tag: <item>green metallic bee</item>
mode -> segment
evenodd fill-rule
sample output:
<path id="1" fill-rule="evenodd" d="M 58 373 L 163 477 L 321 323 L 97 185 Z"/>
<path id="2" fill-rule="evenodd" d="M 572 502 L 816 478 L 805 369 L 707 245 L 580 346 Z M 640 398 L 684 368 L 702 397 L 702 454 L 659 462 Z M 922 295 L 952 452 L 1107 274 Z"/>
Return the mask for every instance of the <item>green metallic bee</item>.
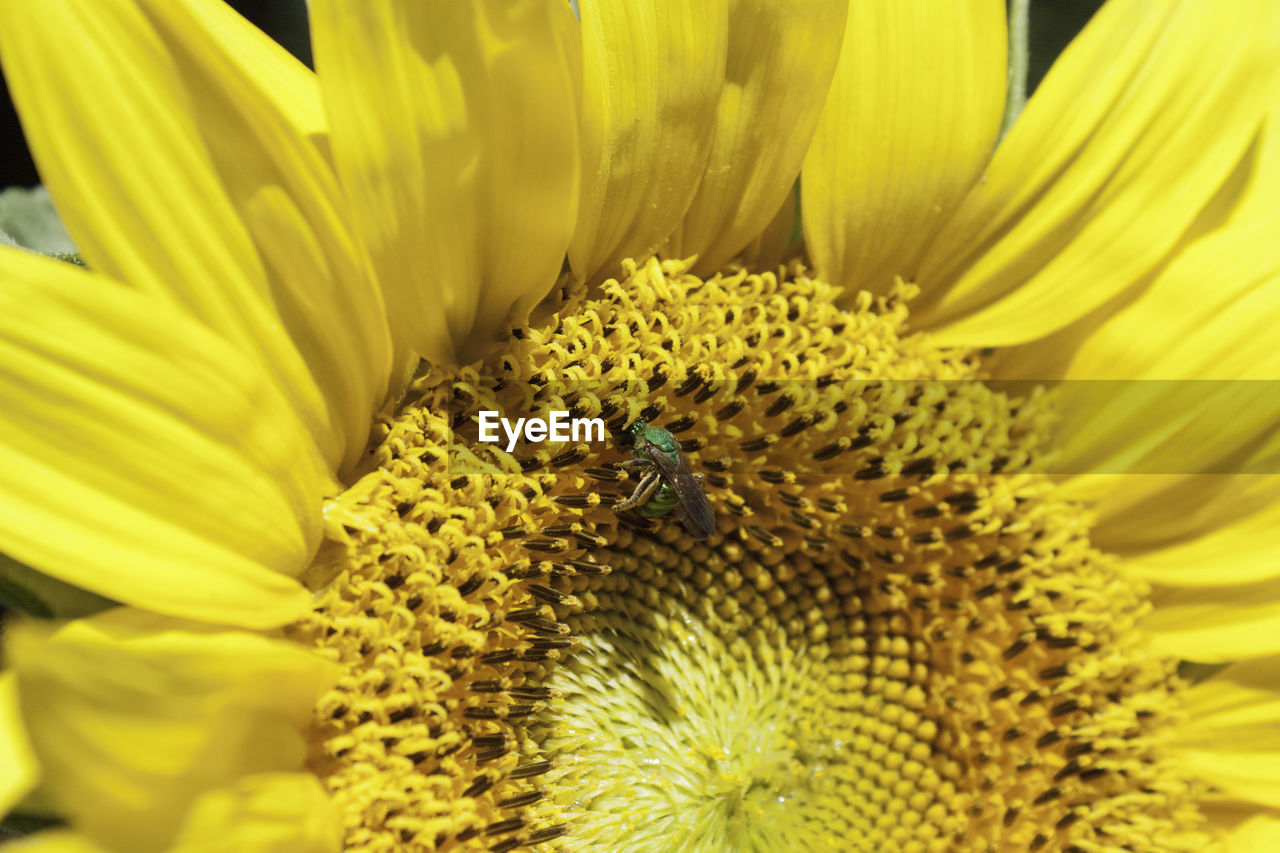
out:
<path id="1" fill-rule="evenodd" d="M 714 513 L 702 489 L 703 476 L 693 473 L 674 436 L 668 430 L 638 421 L 627 429 L 626 434 L 632 440 L 635 457 L 622 463 L 623 468 L 640 471 L 640 481 L 631 495 L 613 506 L 616 512 L 631 510 L 644 517 L 664 517 L 674 509 L 686 530 L 697 539 L 707 538 L 715 529 Z"/>

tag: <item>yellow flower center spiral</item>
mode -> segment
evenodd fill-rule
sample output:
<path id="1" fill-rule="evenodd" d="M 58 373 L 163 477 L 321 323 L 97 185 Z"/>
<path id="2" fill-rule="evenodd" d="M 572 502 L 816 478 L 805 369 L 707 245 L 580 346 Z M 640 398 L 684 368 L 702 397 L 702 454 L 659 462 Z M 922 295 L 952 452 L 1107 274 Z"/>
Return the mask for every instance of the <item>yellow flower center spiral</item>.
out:
<path id="1" fill-rule="evenodd" d="M 317 706 L 313 767 L 340 806 L 349 850 L 385 850 L 822 851 L 1175 849 L 1197 816 L 1187 786 L 1162 762 L 1159 737 L 1175 709 L 1173 664 L 1148 652 L 1135 628 L 1146 594 L 1089 545 L 1086 514 L 1056 497 L 1051 482 L 1028 471 L 1041 452 L 1052 411 L 1045 395 L 1013 400 L 981 383 L 973 357 L 903 333 L 906 294 L 836 310 L 834 289 L 791 267 L 783 276 L 738 274 L 703 281 L 655 260 L 590 294 L 566 285 L 546 313 L 476 371 L 425 374 L 402 409 L 384 422 L 366 476 L 328 507 L 334 534 L 314 570 L 328 581 L 312 618 L 294 633 L 343 665 L 347 675 Z M 616 464 L 631 457 L 621 431 L 638 418 L 671 430 L 703 482 L 719 528 L 705 541 L 689 536 L 674 514 L 653 520 L 609 509 L 636 485 Z M 521 416 L 556 408 L 607 421 L 612 441 L 525 445 L 512 452 L 460 440 L 481 407 Z"/>

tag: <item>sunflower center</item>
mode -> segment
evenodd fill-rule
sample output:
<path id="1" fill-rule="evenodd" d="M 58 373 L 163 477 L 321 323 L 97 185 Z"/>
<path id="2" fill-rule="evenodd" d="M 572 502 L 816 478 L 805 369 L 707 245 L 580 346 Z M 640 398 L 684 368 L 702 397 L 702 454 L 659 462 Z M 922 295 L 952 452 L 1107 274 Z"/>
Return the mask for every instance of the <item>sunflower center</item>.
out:
<path id="1" fill-rule="evenodd" d="M 843 850 L 855 839 L 888 838 L 894 824 L 918 822 L 939 792 L 939 777 L 924 767 L 937 726 L 923 718 L 922 667 L 912 663 L 913 644 L 903 636 L 872 654 L 850 635 L 853 599 L 850 579 L 833 584 L 810 567 L 801 580 L 792 565 L 758 566 L 745 548 L 726 548 L 712 559 L 701 546 L 681 549 L 681 541 L 640 543 L 625 533 L 610 556 L 618 570 L 592 595 L 593 610 L 567 620 L 582 642 L 576 654 L 552 672 L 546 682 L 564 694 L 564 701 L 543 714 L 530 732 L 556 766 L 549 774 L 552 809 L 577 814 L 575 838 L 587 849 L 618 849 L 618 839 L 626 839 L 626 849 L 769 851 L 789 849 Z M 787 593 L 782 608 L 768 603 L 773 590 Z M 885 808 L 894 799 L 913 800 L 911 807 Z M 867 675 L 881 672 L 875 691 Z M 926 650 L 917 642 L 913 652 L 921 659 Z"/>
<path id="2" fill-rule="evenodd" d="M 905 293 L 837 310 L 834 290 L 793 268 L 785 276 L 740 274 L 703 281 L 653 261 L 593 295 L 566 286 L 545 315 L 478 370 L 424 376 L 399 414 L 385 422 L 368 474 L 328 508 L 332 540 L 314 569 L 327 582 L 312 619 L 295 632 L 347 667 L 348 676 L 318 705 L 313 765 L 343 812 L 350 850 L 508 850 L 544 844 L 557 849 L 639 851 L 1091 849 L 1106 845 L 1161 850 L 1190 819 L 1184 792 L 1159 761 L 1157 732 L 1168 722 L 1173 670 L 1134 639 L 1145 590 L 1122 579 L 1088 543 L 1086 518 L 1025 469 L 1037 458 L 1050 413 L 1044 396 L 1011 399 L 976 380 L 976 361 L 902 333 Z M 683 527 L 679 510 L 614 511 L 634 487 L 628 427 L 641 419 L 671 432 L 710 501 L 717 529 L 700 539 Z M 525 444 L 512 451 L 460 440 L 484 408 L 526 415 L 559 409 L 606 421 L 611 441 Z"/>

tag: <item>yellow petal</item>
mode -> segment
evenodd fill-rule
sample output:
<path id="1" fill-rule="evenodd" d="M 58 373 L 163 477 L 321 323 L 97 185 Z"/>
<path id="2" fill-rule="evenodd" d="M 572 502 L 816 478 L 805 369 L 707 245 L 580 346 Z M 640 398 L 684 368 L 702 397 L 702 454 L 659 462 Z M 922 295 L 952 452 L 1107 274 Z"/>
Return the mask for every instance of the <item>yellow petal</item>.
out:
<path id="1" fill-rule="evenodd" d="M 1234 172 L 1180 240 L 1167 264 L 1140 291 L 1118 298 L 1059 331 L 1023 345 L 1003 348 L 983 364 L 995 376 L 1008 379 L 1205 378 L 1275 378 L 1277 354 L 1266 333 L 1277 320 L 1276 280 L 1280 273 L 1280 254 L 1274 250 L 1274 236 L 1280 226 L 1280 132 L 1280 104 L 1274 103 L 1262 133 L 1237 165 Z"/>
<path id="2" fill-rule="evenodd" d="M 182 305 L 260 361 L 303 419 L 331 465 L 352 461 L 363 449 L 375 406 L 381 401 L 389 367 L 389 339 L 378 294 L 360 250 L 346 231 L 344 206 L 333 172 L 312 142 L 318 110 L 317 92 L 297 63 L 224 4 L 202 0 L 80 3 L 58 0 L 48 3 L 4 2 L 0 42 L 5 70 L 43 178 L 89 266 Z"/>
<path id="3" fill-rule="evenodd" d="M 1280 527 L 1280 476 L 1260 474 L 1133 477 L 1113 477 L 1105 493 L 1097 501 L 1100 522 L 1089 535 L 1099 547 L 1126 557 L 1126 570 L 1152 581 L 1182 586 L 1245 583 L 1280 575 L 1280 545 L 1273 532 Z"/>
<path id="4" fill-rule="evenodd" d="M 331 804 L 315 776 L 307 773 L 271 773 L 247 776 L 227 787 L 202 792 L 188 811 L 176 841 L 166 849 L 167 853 L 334 853 L 341 849 L 341 831 Z M 31 837 L 6 843 L 6 851 L 17 853 L 107 853 L 106 849 L 82 834 L 66 830 L 48 830 Z"/>
<path id="5" fill-rule="evenodd" d="M 1229 207 L 1218 225 L 1186 246 L 1139 297 L 1105 317 L 1082 339 L 1065 375 L 1068 379 L 1181 379 L 1264 380 L 1280 378 L 1280 351 L 1272 343 L 1273 330 L 1280 319 L 1280 254 L 1274 241 L 1280 227 L 1280 102 L 1238 172 L 1242 190 L 1221 201 Z"/>
<path id="6" fill-rule="evenodd" d="M 1103 381 L 1078 381 L 1062 383 L 1055 391 L 1061 418 L 1054 437 L 1060 453 L 1053 470 L 1068 474 L 1113 473 L 1188 475 L 1192 474 L 1226 475 L 1280 471 L 1280 382 L 1135 380 L 1123 382 Z"/>
<path id="7" fill-rule="evenodd" d="M 196 799 L 172 853 L 327 853 L 341 849 L 342 835 L 331 803 L 315 777 L 305 773 L 289 774 L 261 774 L 244 778 L 231 787 L 208 792 Z"/>
<path id="8" fill-rule="evenodd" d="M 327 146 L 328 129 L 315 74 L 273 39 L 224 4 L 211 3 L 206 0 L 183 0 L 163 5 L 151 0 L 144 3 L 148 15 L 169 21 L 168 26 L 197 27 L 204 31 L 201 37 L 228 53 L 224 59 L 239 66 L 238 74 L 248 74 L 255 78 L 253 98 L 268 98 L 271 111 L 284 115 L 286 122 L 319 146 Z"/>
<path id="9" fill-rule="evenodd" d="M 1271 575 L 1263 521 L 1252 517 L 1258 536 L 1239 526 L 1202 544 L 1188 541 L 1251 516 L 1280 497 L 1280 483 L 1260 475 L 1280 470 L 1280 384 L 1280 351 L 1274 345 L 1273 329 L 1280 320 L 1280 253 L 1275 251 L 1275 235 L 1280 232 L 1280 137 L 1274 116 L 1232 182 L 1241 185 L 1218 200 L 1225 209 L 1188 243 L 1141 295 L 1122 306 L 1101 310 L 1057 335 L 1011 350 L 995 368 L 1001 376 L 1037 374 L 1070 379 L 1060 390 L 1065 420 L 1060 435 L 1068 450 L 1060 465 L 1065 470 L 1165 472 L 1165 477 L 1120 477 L 1099 494 L 1100 523 L 1092 539 L 1106 549 L 1126 554 L 1147 552 L 1141 565 L 1130 563 L 1141 575 L 1171 583 L 1195 583 L 1197 577 L 1232 583 Z M 1231 557 L 1212 562 L 1209 547 L 1226 548 Z M 1171 546 L 1175 551 L 1164 556 L 1150 551 Z M 1136 379 L 1127 383 L 1093 380 Z M 1229 539 L 1244 536 L 1234 547 Z"/>
<path id="10" fill-rule="evenodd" d="M 1192 778 L 1201 778 L 1217 788 L 1221 794 L 1272 807 L 1280 805 L 1280 663 L 1273 657 L 1232 666 L 1184 692 L 1188 719 L 1174 730 L 1172 761 Z"/>
<path id="11" fill-rule="evenodd" d="M 0 815 L 6 814 L 34 788 L 39 777 L 39 766 L 28 739 L 21 717 L 15 674 L 11 671 L 0 673 L 0 766 L 3 770 L 0 774 Z"/>
<path id="12" fill-rule="evenodd" d="M 726 75 L 715 121 L 717 125 L 704 176 L 682 224 L 663 251 L 672 257 L 700 256 L 693 272 L 707 276 L 718 270 L 766 227 L 794 184 L 825 100 L 841 45 L 848 5 L 847 0 L 814 0 L 801 4 L 780 5 L 770 0 L 730 0 Z"/>
<path id="13" fill-rule="evenodd" d="M 935 3 L 928 0 L 877 0 L 851 4 L 839 65 L 803 171 L 801 192 L 806 241 L 820 275 L 845 287 L 849 300 L 861 289 L 886 293 L 897 276 L 913 279 L 929 241 L 983 171 L 1000 129 L 1007 75 L 1005 5 L 995 0 L 965 3 Z"/>
<path id="14" fill-rule="evenodd" d="M 1246 518 L 1280 499 L 1280 428 L 1280 382 L 1244 380 L 1175 381 L 1158 379 L 1143 379 L 1127 382 L 1081 380 L 1062 383 L 1057 390 L 1062 419 L 1055 437 L 1062 450 L 1054 469 L 1069 474 L 1112 475 L 1103 490 L 1095 492 L 1089 483 L 1069 483 L 1063 491 L 1076 498 L 1096 499 L 1099 524 L 1091 538 L 1102 547 L 1120 554 L 1142 553 L 1180 544 Z M 1254 357 L 1251 366 L 1222 359 L 1227 370 L 1274 372 L 1280 369 L 1268 332 L 1258 328 L 1240 338 L 1228 323 L 1219 339 L 1192 340 L 1191 350 L 1219 347 L 1225 352 L 1233 348 Z M 1138 375 L 1182 369 L 1215 372 L 1215 365 L 1194 366 L 1194 353 L 1181 354 L 1172 340 L 1167 355 L 1147 361 L 1135 358 L 1133 370 Z M 1263 552 L 1256 541 L 1248 545 L 1256 557 L 1234 566 L 1247 577 L 1262 569 Z M 1183 554 L 1197 560 L 1207 555 L 1199 546 Z"/>
<path id="15" fill-rule="evenodd" d="M 787 195 L 774 216 L 759 235 L 743 249 L 741 257 L 743 263 L 750 269 L 762 270 L 775 268 L 786 260 L 798 235 L 797 228 L 800 212 L 799 205 L 798 184 Z"/>
<path id="16" fill-rule="evenodd" d="M 1269 214 L 1220 230 L 1184 251 L 1138 300 L 1111 316 L 1084 340 L 1066 375 L 1072 379 L 1146 379 L 1253 380 L 1280 379 L 1280 351 L 1272 343 L 1276 326 L 1280 321 L 1280 254 L 1274 241 L 1280 230 L 1280 203 Z"/>
<path id="17" fill-rule="evenodd" d="M 581 4 L 583 49 L 582 122 L 582 195 L 569 258 L 573 271 L 584 279 L 615 275 L 617 263 L 628 256 L 643 262 L 676 229 L 694 197 L 704 173 L 717 127 L 717 113 L 725 78 L 728 35 L 727 0 L 693 4 L 678 0 L 584 0 Z"/>
<path id="18" fill-rule="evenodd" d="M 297 418 L 256 364 L 205 327 L 161 301 L 75 267 L 16 250 L 0 250 L 0 551 L 45 573 L 113 599 L 171 614 L 251 626 L 277 625 L 297 617 L 310 598 L 288 575 L 302 573 L 319 541 L 321 497 L 327 482 L 322 460 Z"/>
<path id="19" fill-rule="evenodd" d="M 558 0 L 424 4 L 402 0 L 320 0 L 311 5 L 316 63 L 329 116 L 334 159 L 351 203 L 354 220 L 369 247 L 386 294 L 392 327 L 415 350 L 441 364 L 471 358 L 548 291 L 560 271 L 576 212 L 578 169 L 576 97 L 566 33 L 573 23 L 568 5 Z"/>
<path id="20" fill-rule="evenodd" d="M 350 214 L 331 166 L 314 145 L 327 130 L 316 76 L 224 3 L 205 0 L 147 0 L 142 4 L 176 57 L 187 64 L 182 69 L 203 108 L 196 112 L 220 176 L 264 263 L 272 303 L 328 402 L 326 416 L 339 446 L 329 460 L 348 468 L 364 451 L 374 413 L 384 397 L 391 368 L 391 344 L 382 297 L 364 249 L 350 230 Z"/>
<path id="21" fill-rule="evenodd" d="M 0 552 L 0 609 L 7 609 L 42 618 L 71 618 L 87 615 L 115 605 L 115 602 L 59 580 L 16 561 Z"/>
<path id="22" fill-rule="evenodd" d="M 1247 820 L 1231 831 L 1220 849 L 1224 853 L 1273 853 L 1280 848 L 1280 818 L 1272 814 L 1256 816 Z"/>
<path id="23" fill-rule="evenodd" d="M 173 840 L 191 803 L 201 794 L 250 774 L 301 770 L 305 757 L 305 731 L 316 698 L 335 678 L 333 666 L 295 645 L 248 633 L 228 631 L 121 608 L 85 619 L 58 624 L 19 621 L 10 633 L 10 661 L 17 674 L 23 718 L 45 771 L 41 789 L 70 825 L 104 846 L 141 853 L 165 849 Z"/>
<path id="24" fill-rule="evenodd" d="M 1280 8 L 1268 0 L 1241 0 L 1229 6 L 1189 0 L 1111 0 L 1061 56 L 993 158 L 990 168 L 937 238 L 920 268 L 919 281 L 925 291 L 913 317 L 946 344 L 1005 345 L 1026 342 L 1067 326 L 1153 272 L 1231 174 L 1255 136 L 1275 90 L 1280 64 Z"/>
<path id="25" fill-rule="evenodd" d="M 1280 654 L 1280 579 L 1273 577 L 1263 581 L 1210 588 L 1186 588 L 1156 587 L 1153 592 L 1154 611 L 1144 620 L 1144 627 L 1151 631 L 1154 645 L 1159 651 L 1181 658 L 1209 663 L 1248 659 Z"/>

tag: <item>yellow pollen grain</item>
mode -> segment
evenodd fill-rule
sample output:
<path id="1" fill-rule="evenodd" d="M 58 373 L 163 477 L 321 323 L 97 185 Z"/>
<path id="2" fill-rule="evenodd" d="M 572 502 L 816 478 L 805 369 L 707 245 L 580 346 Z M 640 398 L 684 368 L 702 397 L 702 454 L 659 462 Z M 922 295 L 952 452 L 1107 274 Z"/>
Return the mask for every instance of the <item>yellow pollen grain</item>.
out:
<path id="1" fill-rule="evenodd" d="M 1163 764 L 1159 740 L 1176 712 L 1173 663 L 1149 653 L 1135 629 L 1146 595 L 1088 543 L 1088 518 L 1034 472 L 1053 415 L 1048 396 L 1013 399 L 981 383 L 977 358 L 906 332 L 910 288 L 838 311 L 834 289 L 793 266 L 780 273 L 693 278 L 681 263 L 652 261 L 593 292 L 566 282 L 496 356 L 459 373 L 427 372 L 398 411 L 383 420 L 363 478 L 327 508 L 331 536 L 311 575 L 326 581 L 311 618 L 292 632 L 344 667 L 346 675 L 317 705 L 311 765 L 339 806 L 349 850 L 783 851 L 1179 850 L 1197 819 L 1190 787 Z M 672 431 L 704 481 L 718 530 L 699 542 L 674 517 L 647 521 L 609 509 L 635 485 L 615 464 L 629 457 L 620 431 L 639 417 Z M 524 445 L 511 453 L 460 439 L 482 407 L 524 416 L 554 408 L 606 420 L 614 434 L 606 442 Z"/>

